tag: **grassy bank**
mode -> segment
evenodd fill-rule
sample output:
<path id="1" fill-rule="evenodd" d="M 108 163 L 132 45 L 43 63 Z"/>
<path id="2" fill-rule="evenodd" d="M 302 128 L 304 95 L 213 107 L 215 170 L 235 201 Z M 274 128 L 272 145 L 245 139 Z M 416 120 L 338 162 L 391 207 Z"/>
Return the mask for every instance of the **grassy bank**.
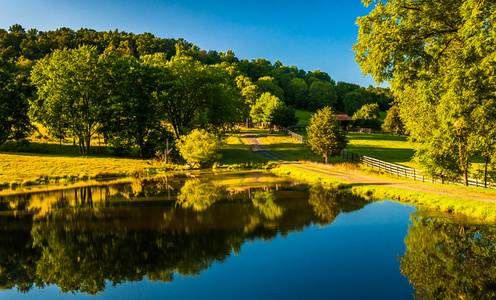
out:
<path id="1" fill-rule="evenodd" d="M 278 168 L 271 169 L 274 173 L 282 176 L 286 176 L 312 183 L 318 183 L 332 188 L 347 189 L 354 194 L 369 197 L 376 199 L 387 199 L 418 206 L 418 207 L 427 209 L 453 213 L 480 219 L 489 222 L 496 222 L 496 203 L 482 201 L 462 198 L 453 196 L 435 194 L 419 191 L 408 190 L 387 186 L 370 184 L 356 183 L 336 178 L 328 175 L 320 174 L 285 165 L 282 165 Z M 496 191 L 487 189 L 468 187 L 449 186 L 449 188 L 461 194 L 484 193 L 481 197 L 490 200 L 496 200 Z M 331 168 L 360 175 L 372 175 L 366 170 L 362 170 L 352 164 L 340 163 Z M 375 177 L 392 181 L 404 182 L 404 179 L 399 180 L 385 174 L 375 174 Z M 434 190 L 440 185 L 428 184 L 424 184 L 424 189 L 430 190 Z M 412 181 L 411 184 L 419 184 Z"/>
<path id="2" fill-rule="evenodd" d="M 142 176 L 159 174 L 173 170 L 182 170 L 184 163 L 181 159 L 176 159 L 175 164 L 166 164 L 156 159 L 144 159 L 103 155 L 104 151 L 96 145 L 92 150 L 94 154 L 87 156 L 78 155 L 78 148 L 67 142 L 59 145 L 56 141 L 33 139 L 30 146 L 14 147 L 8 144 L 2 147 L 4 151 L 0 152 L 0 188 L 45 184 L 107 178 L 116 178 L 132 176 Z M 261 168 L 266 167 L 268 160 L 250 150 L 249 146 L 243 143 L 239 135 L 231 135 L 226 138 L 223 147 L 220 151 L 222 158 L 215 164 L 216 168 Z"/>

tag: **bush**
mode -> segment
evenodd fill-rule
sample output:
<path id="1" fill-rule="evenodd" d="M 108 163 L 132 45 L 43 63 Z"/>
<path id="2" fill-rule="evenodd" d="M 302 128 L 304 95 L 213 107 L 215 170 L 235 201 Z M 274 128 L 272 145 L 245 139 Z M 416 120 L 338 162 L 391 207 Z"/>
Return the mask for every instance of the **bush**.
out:
<path id="1" fill-rule="evenodd" d="M 201 165 L 221 158 L 221 155 L 217 153 L 221 145 L 220 139 L 214 134 L 202 129 L 201 130 L 195 129 L 189 135 L 181 137 L 181 139 L 177 141 L 176 146 L 178 149 L 181 156 L 185 159 L 188 164 L 197 165 Z"/>

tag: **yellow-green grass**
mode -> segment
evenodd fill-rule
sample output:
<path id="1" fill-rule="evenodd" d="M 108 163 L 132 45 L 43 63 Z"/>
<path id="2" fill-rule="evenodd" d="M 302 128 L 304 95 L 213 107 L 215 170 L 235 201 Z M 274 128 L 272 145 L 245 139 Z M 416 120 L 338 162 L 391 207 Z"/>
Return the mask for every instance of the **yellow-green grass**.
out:
<path id="1" fill-rule="evenodd" d="M 494 223 L 496 223 L 496 203 L 462 198 L 458 197 L 406 190 L 398 188 L 373 185 L 362 185 L 351 188 L 351 191 L 356 194 L 367 195 L 380 199 L 388 199 L 410 204 L 426 208 L 438 210 L 455 214 L 459 214 L 475 218 Z"/>
<path id="2" fill-rule="evenodd" d="M 257 135 L 258 139 L 263 146 L 273 153 L 285 159 L 295 161 L 301 160 L 305 161 L 310 160 L 323 163 L 324 159 L 323 157 L 311 152 L 306 144 L 301 143 L 293 139 L 283 132 L 276 131 L 273 133 L 269 133 L 269 131 L 264 129 L 251 129 L 246 131 Z M 335 157 L 330 161 L 342 161 L 340 157 Z"/>
<path id="3" fill-rule="evenodd" d="M 5 186 L 10 186 L 36 184 L 52 182 L 62 179 L 73 181 L 84 179 L 117 177 L 130 176 L 134 174 L 139 174 L 146 173 L 153 170 L 153 168 L 166 168 L 160 163 L 156 165 L 150 161 L 146 160 L 123 158 L 99 157 L 74 157 L 49 155 L 31 154 L 0 153 L 0 185 Z"/>
<path id="4" fill-rule="evenodd" d="M 462 198 L 453 196 L 441 195 L 419 191 L 407 190 L 390 186 L 372 185 L 347 181 L 327 175 L 317 173 L 286 165 L 282 165 L 278 168 L 271 169 L 274 173 L 282 176 L 286 176 L 312 183 L 319 183 L 325 186 L 336 188 L 347 188 L 354 194 L 370 197 L 372 199 L 386 199 L 415 205 L 421 208 L 425 208 L 458 214 L 480 219 L 489 222 L 496 222 L 496 203 L 482 201 Z M 484 192 L 485 196 L 480 197 L 495 200 L 496 191 L 485 189 L 484 190 L 467 187 L 453 187 L 459 194 L 463 194 L 467 192 Z M 426 183 L 424 189 L 435 190 L 434 185 Z M 357 169 L 356 174 L 365 174 Z M 387 180 L 397 181 L 391 177 Z M 380 177 L 386 177 L 385 175 Z"/>
<path id="5" fill-rule="evenodd" d="M 110 178 L 162 173 L 172 170 L 181 170 L 184 163 L 180 160 L 175 163 L 178 165 L 167 164 L 154 159 L 147 159 L 114 157 L 104 156 L 98 153 L 98 147 L 93 147 L 92 151 L 97 153 L 89 156 L 82 156 L 78 154 L 78 148 L 67 142 L 60 146 L 57 142 L 49 140 L 42 141 L 34 139 L 29 147 L 23 148 L 23 151 L 32 151 L 37 153 L 0 152 L 0 187 L 13 187 L 60 182 L 84 180 L 100 178 Z M 216 167 L 233 168 L 262 168 L 267 166 L 268 159 L 252 152 L 247 144 L 243 144 L 238 134 L 226 137 L 223 149 L 219 150 L 222 156 Z"/>
<path id="6" fill-rule="evenodd" d="M 258 154 L 253 152 L 250 148 L 243 140 L 239 135 L 229 135 L 224 141 L 222 149 L 219 152 L 222 156 L 218 163 L 221 166 L 232 166 L 237 165 L 254 166 L 266 163 L 270 160 Z"/>
<path id="7" fill-rule="evenodd" d="M 346 150 L 357 153 L 374 158 L 392 163 L 399 164 L 411 167 L 416 167 L 418 166 L 411 162 L 414 152 L 414 143 L 408 141 L 407 136 L 402 136 L 387 134 L 373 134 L 348 132 L 347 136 L 349 142 Z"/>

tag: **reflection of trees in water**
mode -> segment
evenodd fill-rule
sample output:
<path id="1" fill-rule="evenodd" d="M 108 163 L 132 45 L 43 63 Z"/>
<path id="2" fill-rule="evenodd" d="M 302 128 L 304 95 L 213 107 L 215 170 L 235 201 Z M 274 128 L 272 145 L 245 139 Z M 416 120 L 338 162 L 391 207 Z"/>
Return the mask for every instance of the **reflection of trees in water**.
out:
<path id="1" fill-rule="evenodd" d="M 359 210 L 370 203 L 363 198 L 345 193 L 336 189 L 331 189 L 323 187 L 320 185 L 315 185 L 310 190 L 309 202 L 313 207 L 314 212 L 321 220 L 322 225 L 332 223 L 339 214 L 343 212 L 351 212 Z"/>
<path id="2" fill-rule="evenodd" d="M 33 246 L 41 248 L 41 255 L 36 264 L 36 275 L 47 284 L 55 284 L 61 288 L 62 292 L 81 292 L 92 294 L 104 291 L 107 279 L 114 285 L 129 281 L 140 281 L 147 277 L 155 281 L 168 282 L 173 280 L 174 273 L 185 275 L 197 275 L 216 261 L 222 261 L 241 245 L 235 243 L 241 239 L 236 238 L 236 232 L 222 231 L 191 232 L 193 233 L 167 231 L 123 231 L 103 232 L 91 230 L 69 230 L 63 231 L 54 229 L 51 222 L 39 222 L 34 225 L 32 230 Z"/>
<path id="3" fill-rule="evenodd" d="M 202 211 L 206 209 L 211 205 L 220 200 L 226 197 L 226 186 L 218 186 L 213 183 L 209 181 L 204 181 L 193 179 L 185 182 L 184 186 L 181 189 L 179 194 L 177 198 L 177 204 L 185 208 L 191 208 L 197 211 Z"/>
<path id="4" fill-rule="evenodd" d="M 407 249 L 404 255 L 399 258 L 401 273 L 408 278 L 416 291 L 415 298 L 428 299 L 494 299 L 496 295 L 496 228 L 483 226 L 454 224 L 440 220 L 418 217 L 412 217 L 412 224 L 409 229 L 405 242 Z"/>
<path id="5" fill-rule="evenodd" d="M 0 217 L 0 223 L 6 230 L 0 232 L 0 288 L 13 288 L 15 284 L 20 291 L 27 291 L 34 285 L 42 287 L 46 284 L 56 284 L 64 292 L 80 292 L 94 294 L 104 291 L 106 282 L 115 285 L 128 281 L 140 281 L 146 277 L 151 280 L 166 282 L 172 281 L 175 274 L 188 275 L 197 275 L 215 262 L 223 262 L 233 253 L 238 253 L 244 242 L 257 239 L 268 240 L 300 230 L 315 223 L 327 223 L 331 220 L 325 213 L 335 216 L 336 212 L 353 210 L 362 205 L 355 200 L 345 201 L 344 197 L 319 188 L 312 189 L 311 194 L 314 200 L 306 201 L 309 192 L 305 189 L 299 191 L 272 190 L 269 186 L 263 189 L 248 189 L 245 194 L 230 195 L 224 186 L 214 185 L 211 181 L 187 180 L 181 190 L 177 184 L 164 179 L 161 187 L 148 187 L 148 181 L 109 187 L 89 187 L 29 197 L 24 202 L 18 199 L 16 203 L 27 203 L 23 209 L 37 213 L 20 216 L 11 215 Z M 142 195 L 163 195 L 169 185 L 174 185 L 174 191 L 179 191 L 177 206 L 171 201 L 135 201 Z M 222 203 L 226 205 L 210 205 L 214 203 Z M 131 198 L 118 196 L 125 194 Z M 5 211 L 12 211 L 8 206 Z"/>
<path id="6" fill-rule="evenodd" d="M 263 216 L 269 220 L 275 220 L 283 215 L 283 209 L 275 203 L 275 197 L 273 191 L 268 191 L 260 190 L 253 193 L 252 200 L 253 205 L 261 212 Z"/>

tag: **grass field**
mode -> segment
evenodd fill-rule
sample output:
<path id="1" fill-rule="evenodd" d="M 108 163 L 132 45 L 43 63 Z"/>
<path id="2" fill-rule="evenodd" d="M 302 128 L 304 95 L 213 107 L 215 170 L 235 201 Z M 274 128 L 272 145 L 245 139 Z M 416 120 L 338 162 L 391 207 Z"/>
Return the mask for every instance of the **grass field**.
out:
<path id="1" fill-rule="evenodd" d="M 377 134 L 355 133 L 351 132 L 347 134 L 349 142 L 346 150 L 392 163 L 404 165 L 411 167 L 418 167 L 410 161 L 414 154 L 414 144 L 408 141 L 406 136 L 402 136 L 387 134 Z"/>
<path id="2" fill-rule="evenodd" d="M 98 140 L 92 141 L 92 154 L 87 156 L 79 155 L 78 147 L 67 141 L 59 145 L 57 141 L 45 139 L 32 139 L 30 145 L 17 147 L 12 141 L 0 147 L 0 187 L 12 187 L 59 182 L 69 182 L 92 179 L 121 177 L 163 173 L 172 170 L 181 170 L 185 162 L 178 158 L 175 164 L 166 164 L 156 159 L 144 159 L 113 156 L 109 155 L 104 147 L 98 147 Z M 216 168 L 256 168 L 263 167 L 269 160 L 251 151 L 248 145 L 244 144 L 238 135 L 231 135 L 225 139 L 223 147 L 219 152 L 223 156 L 216 164 Z"/>
<path id="3" fill-rule="evenodd" d="M 298 125 L 308 125 L 311 117 L 314 113 L 312 112 L 300 110 L 295 110 L 296 117 L 298 118 Z"/>

